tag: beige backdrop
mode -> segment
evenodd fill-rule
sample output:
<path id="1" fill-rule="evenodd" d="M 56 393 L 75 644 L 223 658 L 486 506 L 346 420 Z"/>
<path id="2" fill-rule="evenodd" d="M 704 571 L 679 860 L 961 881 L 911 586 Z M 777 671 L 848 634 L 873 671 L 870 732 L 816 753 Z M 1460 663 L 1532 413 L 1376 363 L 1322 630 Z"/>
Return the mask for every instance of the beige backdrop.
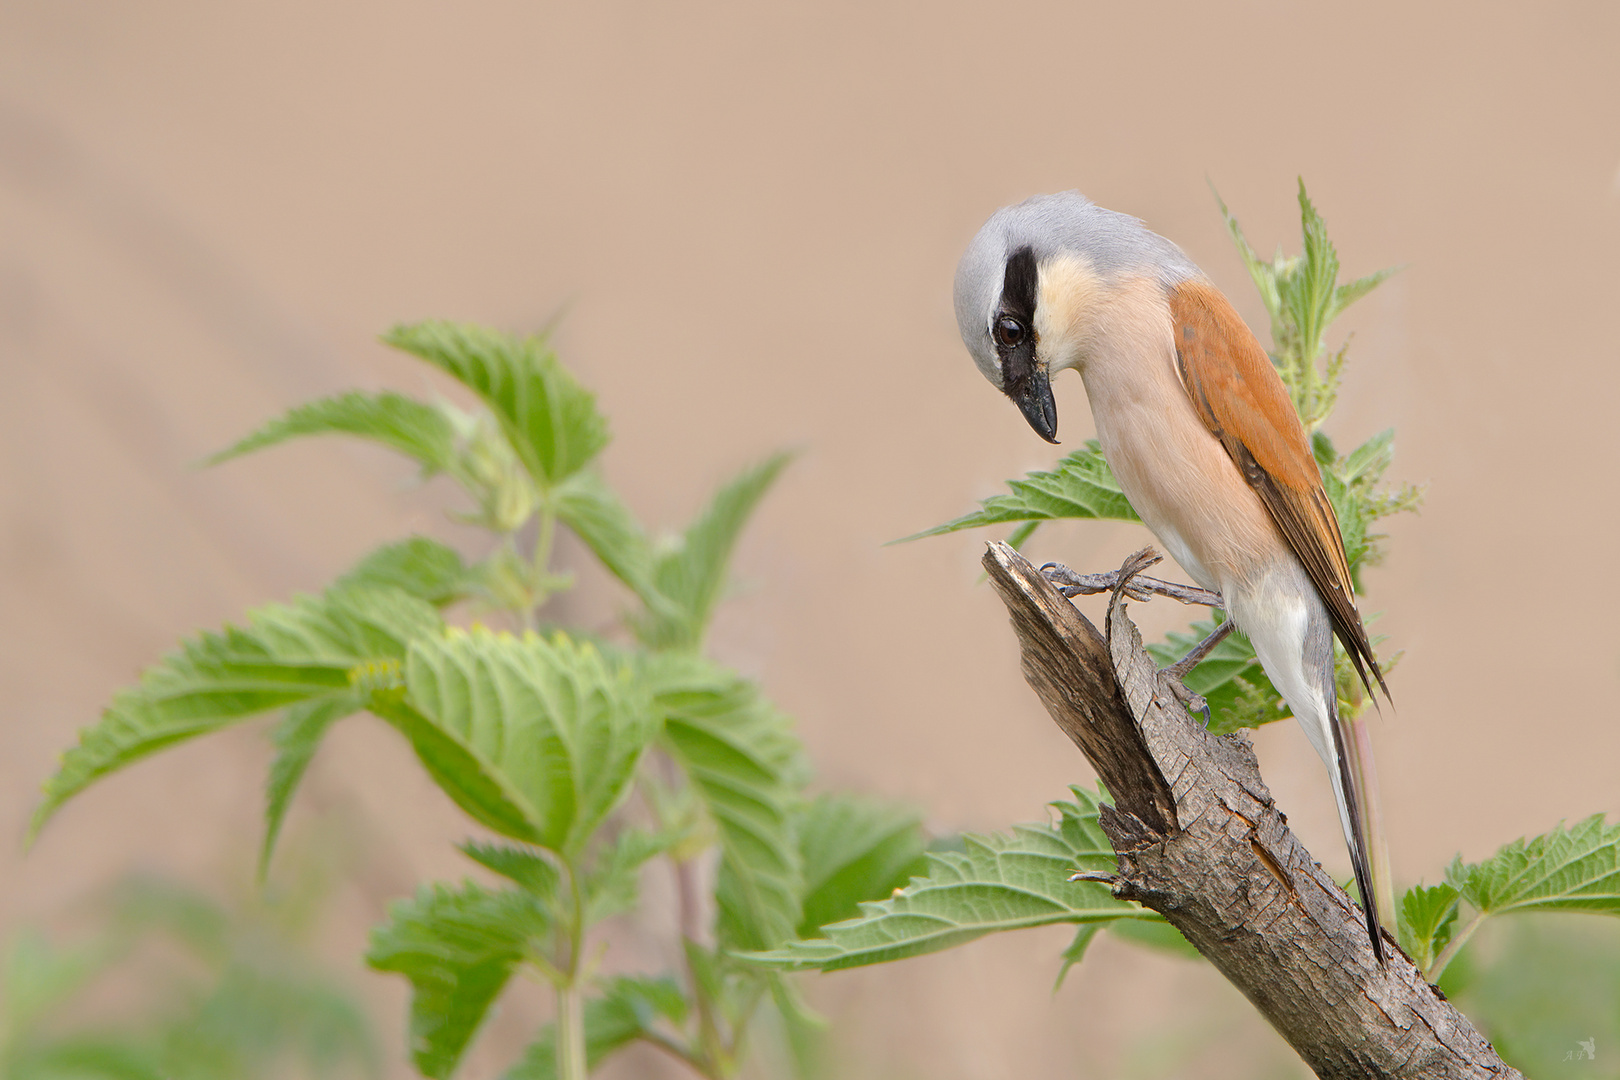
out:
<path id="1" fill-rule="evenodd" d="M 676 525 L 723 476 L 779 446 L 803 448 L 737 556 L 748 591 L 721 615 L 714 646 L 795 714 L 824 780 L 917 803 L 937 830 L 986 829 L 1029 818 L 1089 771 L 1022 685 L 1003 611 L 976 577 L 981 534 L 888 548 L 882 542 L 953 516 L 1054 455 L 975 373 L 955 334 L 949 292 L 956 255 L 995 206 L 1071 186 L 1179 241 L 1265 335 L 1264 315 L 1224 234 L 1207 185 L 1217 185 L 1262 251 L 1297 243 L 1296 174 L 1306 177 L 1351 274 L 1409 264 L 1350 316 L 1352 366 L 1331 432 L 1349 444 L 1393 424 L 1400 434 L 1392 477 L 1430 483 L 1425 512 L 1390 522 L 1390 559 L 1367 576 L 1378 631 L 1406 654 L 1391 681 L 1398 706 L 1376 730 L 1396 873 L 1407 884 L 1561 819 L 1620 809 L 1620 629 L 1610 588 L 1620 526 L 1616 503 L 1620 198 L 1620 8 L 1592 5 L 1239 5 L 1221 15 L 1205 4 L 813 5 L 796 12 L 624 2 L 565 9 L 536 4 L 8 2 L 0 7 L 0 574 L 0 930 L 44 921 L 122 869 L 158 867 L 219 890 L 243 881 L 257 840 L 266 747 L 259 727 L 216 737 L 129 770 L 70 805 L 25 858 L 19 842 L 41 778 L 108 696 L 185 631 L 236 617 L 248 604 L 319 587 L 366 548 L 414 528 L 470 543 L 438 515 L 447 494 L 410 488 L 407 468 L 372 448 L 328 440 L 201 472 L 196 460 L 291 403 L 351 385 L 425 388 L 421 368 L 374 343 L 391 322 L 437 315 L 532 330 L 563 309 L 559 345 L 614 421 L 605 469 L 647 520 Z M 1059 931 L 1005 937 L 905 965 L 817 981 L 860 1077 L 1293 1075 L 1287 1051 L 1210 972 L 1105 941 L 1054 997 Z M 333 966 L 377 1005 L 393 1073 L 403 1075 L 403 984 L 360 966 L 362 935 L 388 897 L 465 867 L 449 845 L 466 827 L 382 725 L 359 719 L 336 732 L 292 823 L 350 821 L 366 851 L 328 929 Z M 1308 843 L 1341 873 L 1345 862 L 1319 764 L 1292 724 L 1258 736 L 1267 778 Z M 1108 568 L 1147 537 L 1134 526 L 1052 527 L 1035 553 Z M 488 1076 L 519 1046 L 536 1007 L 519 1001 L 491 1031 L 466 1075 Z M 1164 1018 L 1218 1048 L 1196 1065 L 1165 1065 Z M 1065 443 L 1089 433 L 1079 379 L 1058 385 Z M 572 608 L 601 624 L 621 597 L 589 575 Z M 642 1056 L 619 1075 L 663 1069 Z"/>

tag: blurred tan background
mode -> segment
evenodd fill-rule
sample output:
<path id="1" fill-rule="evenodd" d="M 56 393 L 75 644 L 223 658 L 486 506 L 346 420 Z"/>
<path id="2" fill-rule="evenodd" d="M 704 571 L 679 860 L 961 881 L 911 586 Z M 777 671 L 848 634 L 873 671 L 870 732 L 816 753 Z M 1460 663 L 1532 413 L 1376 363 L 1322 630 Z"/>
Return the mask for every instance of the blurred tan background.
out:
<path id="1" fill-rule="evenodd" d="M 1356 336 L 1333 433 L 1343 446 L 1396 426 L 1394 479 L 1429 483 L 1424 513 L 1388 521 L 1390 558 L 1366 578 L 1379 632 L 1404 653 L 1377 737 L 1396 874 L 1405 885 L 1563 819 L 1620 810 L 1620 627 L 1609 585 L 1619 550 L 1620 10 L 1612 5 L 1298 5 L 1104 4 L 718 6 L 375 3 L 7 2 L 0 9 L 0 686 L 0 932 L 44 922 L 123 869 L 159 868 L 225 893 L 248 888 L 268 752 L 261 725 L 205 740 L 117 775 L 68 806 L 25 857 L 19 845 L 41 778 L 110 694 L 186 631 L 235 618 L 250 604 L 320 587 L 365 549 L 411 530 L 471 541 L 441 518 L 447 492 L 411 488 L 408 467 L 373 448 L 327 439 L 202 472 L 196 461 L 292 403 L 349 386 L 426 388 L 420 366 L 374 343 L 390 323 L 436 315 L 535 330 L 560 310 L 562 356 L 598 394 L 617 434 L 604 468 L 646 520 L 677 525 L 718 480 L 778 446 L 803 448 L 742 544 L 737 568 L 749 589 L 720 616 L 714 646 L 796 716 L 824 782 L 915 802 L 941 832 L 1025 821 L 1090 773 L 1023 685 L 1002 608 L 976 579 L 980 533 L 885 549 L 883 542 L 954 516 L 1054 455 L 974 370 L 956 336 L 949 295 L 956 256 L 992 209 L 1033 193 L 1073 187 L 1175 239 L 1223 286 L 1264 339 L 1265 316 L 1224 233 L 1207 184 L 1215 183 L 1261 252 L 1298 245 L 1295 175 L 1304 175 L 1351 275 L 1409 263 L 1339 325 Z M 848 1076 L 939 1078 L 1297 1075 L 1287 1050 L 1211 972 L 1105 940 L 1054 996 L 1061 931 L 1005 936 L 921 961 L 816 980 L 811 996 L 839 1021 Z M 328 932 L 331 964 L 376 1007 L 392 1075 L 404 1075 L 403 982 L 362 968 L 363 935 L 389 897 L 466 867 L 450 846 L 467 828 L 383 725 L 359 718 L 324 747 L 290 828 L 341 820 L 360 838 Z M 1331 869 L 1347 872 L 1321 767 L 1291 723 L 1258 736 L 1265 773 L 1291 820 Z M 1033 553 L 1103 570 L 1147 539 L 1138 528 L 1080 523 L 1044 531 Z M 522 1042 L 534 1010 L 520 1000 L 493 1027 L 465 1075 L 492 1076 Z M 1057 386 L 1065 444 L 1091 427 L 1078 378 Z M 605 624 L 620 597 L 587 575 L 572 611 Z M 1182 1064 L 1158 1042 L 1168 1018 L 1208 1046 Z M 1178 620 L 1163 603 L 1138 612 L 1150 630 Z M 636 1056 L 619 1073 L 662 1075 L 663 1063 Z"/>

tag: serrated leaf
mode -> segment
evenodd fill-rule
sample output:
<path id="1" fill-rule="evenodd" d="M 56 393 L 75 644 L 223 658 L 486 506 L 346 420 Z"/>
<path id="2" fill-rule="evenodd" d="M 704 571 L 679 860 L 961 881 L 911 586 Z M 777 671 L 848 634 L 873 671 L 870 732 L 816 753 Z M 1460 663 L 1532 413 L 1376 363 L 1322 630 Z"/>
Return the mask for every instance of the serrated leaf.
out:
<path id="1" fill-rule="evenodd" d="M 375 970 L 405 974 L 413 987 L 410 1028 L 412 1057 L 421 1073 L 437 1080 L 451 1075 L 493 1002 L 533 943 L 548 934 L 552 926 L 538 900 L 522 890 L 488 890 L 469 882 L 457 888 L 439 884 L 421 887 L 414 898 L 389 905 L 389 922 L 373 930 L 366 960 Z"/>
<path id="2" fill-rule="evenodd" d="M 1074 787 L 1075 801 L 1053 803 L 1060 815 L 1056 825 L 1018 825 L 1010 834 L 966 835 L 962 852 L 929 852 L 927 873 L 887 901 L 862 904 L 859 918 L 822 928 L 826 939 L 791 942 L 779 950 L 755 954 L 751 959 L 789 970 L 816 969 L 830 971 L 899 959 L 949 948 L 994 932 L 1061 923 L 1103 922 L 1123 918 L 1159 918 L 1154 913 L 1114 897 L 1101 883 L 1068 881 L 1075 869 L 1115 869 L 1115 854 L 1097 823 L 1097 795 Z"/>
<path id="3" fill-rule="evenodd" d="M 431 780 L 459 807 L 476 822 L 501 835 L 529 842 L 542 843 L 538 813 L 498 763 L 488 761 L 462 732 L 447 728 L 439 721 L 422 713 L 397 692 L 371 694 L 367 702 L 369 711 L 388 722 L 407 739 Z"/>
<path id="4" fill-rule="evenodd" d="M 439 367 L 475 392 L 492 411 L 519 457 L 540 489 L 552 489 L 589 463 L 609 441 L 606 421 L 596 407 L 594 397 L 570 375 L 540 338 L 517 338 L 474 325 L 430 321 L 393 328 L 382 340 Z"/>
<path id="5" fill-rule="evenodd" d="M 1281 299 L 1278 291 L 1276 269 L 1273 265 L 1260 258 L 1246 238 L 1237 220 L 1211 183 L 1211 188 L 1229 234 L 1257 289 L 1272 321 L 1274 339 L 1277 335 L 1277 330 L 1281 315 Z"/>
<path id="6" fill-rule="evenodd" d="M 1320 350 L 1322 337 L 1333 314 L 1331 310 L 1340 266 L 1336 250 L 1327 234 L 1325 223 L 1311 201 L 1301 178 L 1298 189 L 1303 241 L 1303 258 L 1297 273 L 1289 278 L 1283 293 L 1293 325 L 1297 327 L 1301 343 L 1301 358 L 1306 363 L 1313 363 Z"/>
<path id="7" fill-rule="evenodd" d="M 1383 475 L 1392 461 L 1394 429 L 1390 428 L 1373 436 L 1345 458 L 1342 469 L 1342 478 L 1349 484 L 1377 482 Z"/>
<path id="8" fill-rule="evenodd" d="M 718 830 L 721 862 L 716 889 L 719 912 L 717 932 L 725 948 L 768 949 L 791 936 L 800 919 L 801 871 L 790 811 L 807 774 L 802 748 L 791 732 L 791 722 L 744 680 L 698 657 L 659 653 L 644 659 L 643 675 L 664 718 L 664 745 L 689 778 Z"/>
<path id="9" fill-rule="evenodd" d="M 678 985 L 672 978 L 641 978 L 609 979 L 602 994 L 587 1000 L 584 1012 L 587 1066 L 592 1071 L 610 1055 L 654 1028 L 662 1017 L 678 1025 L 685 1021 L 688 1005 Z M 503 1080 L 555 1080 L 557 1074 L 556 1028 L 548 1024 L 517 1064 L 503 1075 Z"/>
<path id="10" fill-rule="evenodd" d="M 473 585 L 473 576 L 457 551 L 449 546 L 426 537 L 416 536 L 403 541 L 383 545 L 370 553 L 337 581 L 339 586 L 362 587 L 392 586 L 439 607 L 464 599 Z"/>
<path id="11" fill-rule="evenodd" d="M 715 607 L 722 596 L 727 582 L 727 567 L 739 533 L 773 482 L 791 459 L 791 454 L 779 453 L 746 470 L 722 487 L 671 548 L 660 553 L 654 568 L 654 585 L 660 595 L 669 599 L 679 613 L 675 618 L 659 617 L 656 611 L 634 625 L 639 638 L 651 647 L 696 649 L 700 646 Z"/>
<path id="12" fill-rule="evenodd" d="M 675 608 L 660 595 L 654 582 L 654 559 L 651 542 L 643 528 L 616 494 L 594 470 L 586 470 L 573 475 L 557 492 L 554 507 L 559 519 L 587 544 L 602 563 L 650 608 L 672 614 Z"/>
<path id="13" fill-rule="evenodd" d="M 298 437 L 323 434 L 348 434 L 385 445 L 417 461 L 428 474 L 448 469 L 454 452 L 455 432 L 449 419 L 436 407 L 397 393 L 353 391 L 303 404 L 271 421 L 237 443 L 207 459 L 212 465 Z"/>
<path id="14" fill-rule="evenodd" d="M 857 916 L 860 902 L 883 898 L 926 869 L 921 821 L 914 811 L 845 795 L 823 794 L 808 803 L 797 817 L 797 832 L 803 866 L 805 892 L 802 918 L 797 931 L 800 937 L 813 937 L 821 926 Z"/>
<path id="15" fill-rule="evenodd" d="M 364 708 L 358 696 L 350 693 L 298 703 L 289 708 L 271 736 L 277 754 L 270 768 L 266 788 L 266 828 L 259 861 L 259 873 L 262 878 L 266 873 L 292 796 L 299 785 L 321 741 L 333 723 Z"/>
<path id="16" fill-rule="evenodd" d="M 394 588 L 335 588 L 318 597 L 300 597 L 289 604 L 268 604 L 249 613 L 246 626 L 201 633 L 143 673 L 138 686 L 119 692 L 97 723 L 81 732 L 79 744 L 64 755 L 57 773 L 44 784 L 44 799 L 33 817 L 31 836 L 68 799 L 98 778 L 156 751 L 269 710 L 301 702 L 347 695 L 355 672 L 377 664 L 397 664 L 411 639 L 436 632 L 442 622 L 431 606 Z"/>
<path id="17" fill-rule="evenodd" d="M 470 841 L 459 845 L 459 849 L 475 862 L 523 887 L 549 906 L 558 894 L 562 880 L 561 872 L 553 861 L 537 850 L 506 845 Z"/>
<path id="18" fill-rule="evenodd" d="M 609 663 L 593 645 L 576 643 L 560 633 L 546 639 L 531 633 L 518 638 L 477 628 L 414 642 L 405 663 L 406 700 L 396 705 L 381 701 L 372 708 L 406 730 L 433 777 L 453 795 L 475 783 L 482 793 L 497 787 L 508 804 L 497 820 L 479 819 L 513 837 L 573 856 L 625 794 L 640 755 L 656 728 L 649 699 L 626 666 Z M 510 808 L 520 811 L 525 821 L 521 830 L 505 819 Z M 413 711 L 433 730 L 414 723 Z"/>
<path id="19" fill-rule="evenodd" d="M 633 908 L 637 902 L 640 868 L 650 859 L 668 850 L 678 837 L 673 834 L 627 827 L 599 850 L 585 883 L 586 907 L 586 924 L 590 925 Z"/>
<path id="20" fill-rule="evenodd" d="M 1436 959 L 1449 943 L 1458 914 L 1459 893 L 1452 885 L 1442 883 L 1433 887 L 1415 886 L 1404 893 L 1398 913 L 1398 929 L 1401 946 L 1415 962 L 1420 970 L 1427 974 L 1433 968 Z"/>
<path id="21" fill-rule="evenodd" d="M 1330 309 L 1331 317 L 1335 317 L 1354 302 L 1364 296 L 1390 277 L 1404 269 L 1403 265 L 1386 268 L 1339 286 L 1335 289 Z"/>
<path id="22" fill-rule="evenodd" d="M 1446 882 L 1486 916 L 1525 910 L 1563 910 L 1620 915 L 1620 824 L 1607 826 L 1601 813 L 1569 827 L 1560 827 L 1538 837 L 1515 840 L 1481 863 L 1465 865 L 1458 860 L 1447 871 Z"/>
<path id="23" fill-rule="evenodd" d="M 1214 648 L 1182 681 L 1189 690 L 1207 698 L 1211 715 L 1210 731 L 1219 734 L 1291 717 L 1260 664 L 1247 637 L 1235 630 Z M 1195 621 L 1188 632 L 1169 632 L 1165 642 L 1146 645 L 1147 651 L 1161 667 L 1176 663 L 1219 625 L 1216 619 Z"/>
<path id="24" fill-rule="evenodd" d="M 1136 521 L 1140 520 L 1121 491 L 1095 440 L 1089 440 L 1083 446 L 1062 458 L 1052 472 L 1029 472 L 1023 480 L 1008 481 L 1011 494 L 993 496 L 981 502 L 981 510 L 904 538 L 897 543 L 988 525 L 1067 518 Z"/>

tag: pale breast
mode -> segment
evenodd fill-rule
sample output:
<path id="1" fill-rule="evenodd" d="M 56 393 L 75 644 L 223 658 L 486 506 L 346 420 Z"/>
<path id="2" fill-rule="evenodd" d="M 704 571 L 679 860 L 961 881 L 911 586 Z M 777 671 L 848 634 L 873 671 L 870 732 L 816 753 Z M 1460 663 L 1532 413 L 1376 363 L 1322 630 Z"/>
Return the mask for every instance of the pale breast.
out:
<path id="1" fill-rule="evenodd" d="M 1093 338 L 1080 367 L 1103 451 L 1128 499 L 1170 555 L 1203 587 L 1223 591 L 1254 578 L 1289 553 L 1285 541 L 1257 494 L 1248 485 L 1226 451 L 1200 419 L 1175 370 L 1171 314 L 1157 283 L 1144 281 L 1138 286 L 1118 289 L 1092 324 Z"/>

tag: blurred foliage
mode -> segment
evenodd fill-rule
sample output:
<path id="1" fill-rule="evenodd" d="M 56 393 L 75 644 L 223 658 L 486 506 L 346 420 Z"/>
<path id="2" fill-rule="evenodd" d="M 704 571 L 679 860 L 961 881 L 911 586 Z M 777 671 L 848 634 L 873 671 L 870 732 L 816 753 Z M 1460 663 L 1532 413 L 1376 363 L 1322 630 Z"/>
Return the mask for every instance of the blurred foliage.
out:
<path id="1" fill-rule="evenodd" d="M 125 879 L 92 904 L 94 928 L 65 943 L 38 930 L 22 930 L 6 948 L 0 996 L 0 1076 L 7 1080 L 251 1080 L 292 1075 L 325 1078 L 380 1076 L 380 1063 L 373 1035 L 358 1000 L 317 965 L 307 944 L 309 913 L 323 899 L 306 874 L 300 895 L 273 902 L 261 898 L 231 908 L 175 882 L 145 876 Z"/>
<path id="2" fill-rule="evenodd" d="M 1620 923 L 1554 914 L 1535 919 L 1518 919 L 1489 924 L 1476 940 L 1476 945 L 1458 955 L 1438 982 L 1443 991 L 1468 1015 L 1508 1063 L 1539 1080 L 1593 1080 L 1620 1077 Z"/>

